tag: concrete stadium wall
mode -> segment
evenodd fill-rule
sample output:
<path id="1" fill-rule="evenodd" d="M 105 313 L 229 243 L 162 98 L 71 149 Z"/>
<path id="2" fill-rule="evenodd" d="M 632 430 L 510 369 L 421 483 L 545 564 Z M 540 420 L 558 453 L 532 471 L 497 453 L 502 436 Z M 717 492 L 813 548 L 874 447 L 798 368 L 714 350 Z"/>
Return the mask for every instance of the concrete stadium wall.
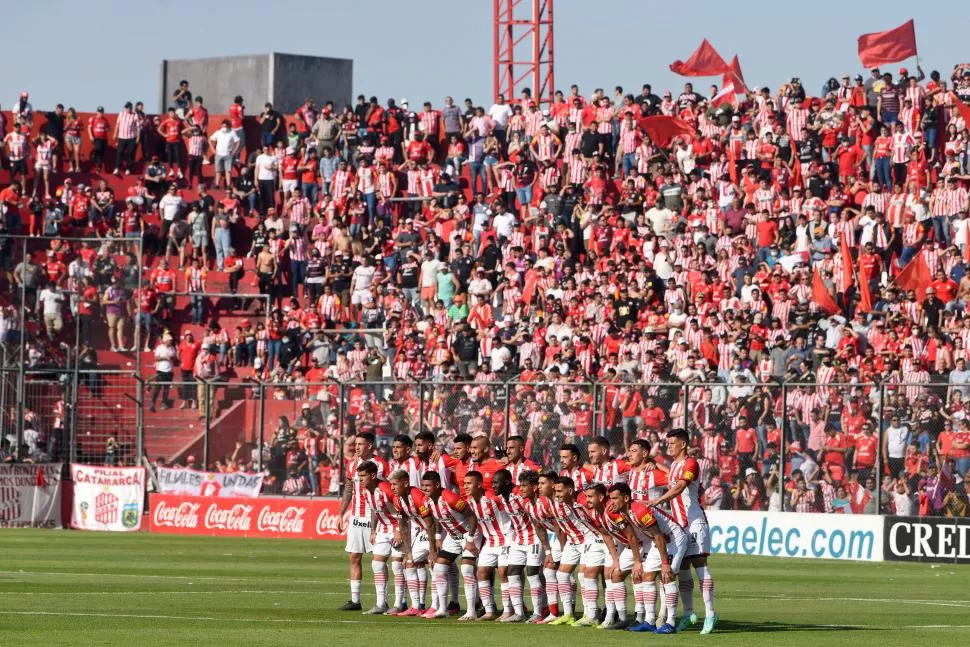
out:
<path id="1" fill-rule="evenodd" d="M 242 95 L 249 114 L 259 114 L 265 101 L 272 101 L 277 110 L 291 115 L 303 102 L 306 97 L 313 97 L 319 105 L 328 100 L 333 100 L 337 105 L 350 104 L 352 99 L 353 61 L 349 59 L 271 53 L 267 54 L 198 59 L 166 60 L 161 62 L 158 112 L 163 113 L 171 104 L 171 97 L 181 80 L 187 80 L 193 96 L 202 95 L 211 114 L 225 114 L 236 95 Z"/>
<path id="2" fill-rule="evenodd" d="M 283 54 L 272 54 L 274 60 L 273 85 L 274 106 L 281 112 L 292 113 L 303 103 L 306 97 L 313 97 L 320 107 L 326 100 L 332 100 L 338 107 L 352 102 L 353 60 Z"/>
<path id="3" fill-rule="evenodd" d="M 269 55 L 253 55 L 202 59 L 166 60 L 162 62 L 159 104 L 159 113 L 163 113 L 171 104 L 171 97 L 181 80 L 187 80 L 193 96 L 202 95 L 211 114 L 226 114 L 236 95 L 242 95 L 250 113 L 258 114 L 264 102 L 271 99 L 272 83 L 271 61 Z"/>

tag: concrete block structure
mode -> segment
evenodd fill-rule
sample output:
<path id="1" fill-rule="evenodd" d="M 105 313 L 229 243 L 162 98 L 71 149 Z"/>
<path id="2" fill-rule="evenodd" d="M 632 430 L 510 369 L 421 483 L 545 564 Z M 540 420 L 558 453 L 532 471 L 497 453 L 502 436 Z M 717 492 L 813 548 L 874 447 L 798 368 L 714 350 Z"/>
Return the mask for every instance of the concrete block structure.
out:
<path id="1" fill-rule="evenodd" d="M 236 95 L 241 95 L 247 107 L 247 114 L 259 114 L 265 101 L 271 101 L 276 109 L 284 113 L 292 113 L 303 103 L 306 97 L 313 97 L 319 105 L 330 99 L 338 106 L 352 103 L 353 60 L 345 59 L 277 53 L 195 59 L 162 60 L 160 73 L 159 113 L 171 106 L 171 98 L 181 80 L 187 80 L 193 96 L 202 95 L 211 114 L 225 114 Z"/>

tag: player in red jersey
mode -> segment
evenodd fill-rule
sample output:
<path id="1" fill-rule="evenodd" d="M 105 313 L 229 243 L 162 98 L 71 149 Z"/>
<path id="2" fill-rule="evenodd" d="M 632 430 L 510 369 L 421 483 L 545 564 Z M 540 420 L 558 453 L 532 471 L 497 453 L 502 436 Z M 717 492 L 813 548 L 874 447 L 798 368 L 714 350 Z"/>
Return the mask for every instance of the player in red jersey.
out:
<path id="1" fill-rule="evenodd" d="M 470 454 L 471 460 L 469 464 L 469 471 L 473 470 L 479 472 L 482 476 L 484 489 L 490 494 L 494 493 L 492 482 L 493 477 L 496 472 L 504 468 L 503 463 L 495 459 L 490 456 L 491 450 L 487 437 L 483 436 L 479 436 L 472 439 L 470 446 Z"/>
<path id="2" fill-rule="evenodd" d="M 680 577 L 681 597 L 684 601 L 684 613 L 677 627 L 678 632 L 696 623 L 697 619 L 692 606 L 693 581 L 689 567 L 694 567 L 701 582 L 702 595 L 705 606 L 705 618 L 701 634 L 710 634 L 719 620 L 714 608 L 714 585 L 707 559 L 711 549 L 709 525 L 699 498 L 699 466 L 696 460 L 688 455 L 689 437 L 684 429 L 675 429 L 667 433 L 667 453 L 673 460 L 669 473 L 670 487 L 666 493 L 647 502 L 654 507 L 669 502 L 672 516 L 688 533 L 690 541 L 686 559 L 687 566 L 682 569 Z"/>
<path id="3" fill-rule="evenodd" d="M 584 607 L 583 626 L 591 626 L 595 622 L 598 585 L 596 579 L 586 577 L 586 571 L 602 567 L 605 560 L 605 545 L 590 519 L 583 494 L 576 496 L 576 485 L 569 476 L 560 476 L 556 481 L 554 511 L 560 530 L 560 542 L 562 546 L 562 555 L 557 575 L 563 615 L 547 624 L 553 625 L 576 625 L 579 621 L 573 615 L 572 574 L 580 567 Z"/>
<path id="4" fill-rule="evenodd" d="M 518 499 L 524 512 L 520 511 L 516 514 L 528 517 L 535 531 L 536 539 L 539 545 L 538 560 L 532 557 L 531 546 L 526 549 L 526 573 L 529 583 L 533 609 L 532 615 L 526 622 L 530 624 L 538 624 L 548 613 L 550 593 L 554 605 L 558 588 L 549 536 L 558 529 L 552 516 L 550 507 L 548 516 L 539 509 L 540 473 L 529 470 L 521 473 L 518 478 Z M 510 566 L 521 560 L 515 554 L 517 546 L 510 549 Z M 548 481 L 550 487 L 555 481 Z M 540 575 L 540 566 L 543 571 Z"/>
<path id="5" fill-rule="evenodd" d="M 347 463 L 346 473 L 351 476 L 352 482 L 349 487 L 345 487 L 340 513 L 340 532 L 346 532 L 347 540 L 345 551 L 350 554 L 350 579 L 351 599 L 340 610 L 353 611 L 361 611 L 360 597 L 362 573 L 362 554 L 373 552 L 370 540 L 371 520 L 370 500 L 362 495 L 360 482 L 357 469 L 364 463 L 373 462 L 377 467 L 377 475 L 379 479 L 389 472 L 386 462 L 381 458 L 374 455 L 373 450 L 375 440 L 374 433 L 362 432 L 353 437 L 354 447 L 354 458 Z M 352 521 L 348 524 L 345 516 L 349 509 Z"/>
<path id="6" fill-rule="evenodd" d="M 360 484 L 360 494 L 368 503 L 371 512 L 369 541 L 372 547 L 372 570 L 374 579 L 376 598 L 375 606 L 364 613 L 368 615 L 382 615 L 388 612 L 387 593 L 387 569 L 386 564 L 388 557 L 401 561 L 403 555 L 399 545 L 395 543 L 398 530 L 397 511 L 391 502 L 394 495 L 387 481 L 379 480 L 377 464 L 372 461 L 360 463 L 356 471 L 356 476 Z M 403 596 L 403 585 L 399 594 Z"/>
<path id="7" fill-rule="evenodd" d="M 650 445 L 649 441 L 642 439 L 633 440 L 627 450 L 627 460 L 631 467 L 631 471 L 627 475 L 627 482 L 631 488 L 632 501 L 645 501 L 662 496 L 668 484 L 668 476 L 666 472 L 656 466 L 650 457 Z"/>
<path id="8" fill-rule="evenodd" d="M 433 470 L 422 475 L 421 487 L 431 514 L 428 520 L 429 560 L 434 564 L 432 568 L 433 584 L 437 592 L 438 604 L 443 606 L 448 597 L 448 568 L 456 559 L 461 558 L 461 574 L 463 578 L 467 609 L 464 620 L 474 620 L 478 617 L 475 612 L 478 596 L 475 575 L 475 561 L 481 545 L 481 536 L 474 534 L 474 518 L 465 499 L 452 491 L 443 489 L 440 476 Z M 428 618 L 446 618 L 449 611 L 432 607 L 423 617 Z"/>
<path id="9" fill-rule="evenodd" d="M 689 536 L 670 514 L 643 503 L 631 501 L 632 494 L 628 485 L 620 483 L 609 488 L 610 506 L 610 522 L 626 533 L 631 530 L 641 547 L 643 557 L 640 589 L 642 593 L 642 601 L 644 614 L 642 624 L 630 628 L 631 631 L 667 634 L 675 632 L 678 586 L 675 579 L 682 564 L 690 542 Z M 666 614 L 660 616 L 665 621 L 659 626 L 654 626 L 654 599 L 656 592 L 655 580 L 658 572 L 663 586 Z"/>
<path id="10" fill-rule="evenodd" d="M 592 469 L 592 477 L 591 482 L 597 482 L 609 487 L 618 482 L 627 482 L 631 466 L 621 458 L 610 460 L 610 441 L 605 437 L 599 436 L 590 440 L 588 448 L 588 459 L 589 465 Z"/>
<path id="11" fill-rule="evenodd" d="M 389 611 L 387 615 L 416 616 L 425 614 L 425 600 L 427 585 L 427 567 L 429 551 L 428 533 L 425 524 L 431 513 L 424 494 L 419 488 L 411 486 L 408 472 L 401 468 L 390 473 L 389 482 L 394 495 L 393 504 L 400 514 L 399 529 L 399 541 L 403 555 L 405 579 L 411 600 L 411 607 L 403 610 L 399 609 Z M 437 591 L 432 588 L 432 606 L 437 608 Z"/>

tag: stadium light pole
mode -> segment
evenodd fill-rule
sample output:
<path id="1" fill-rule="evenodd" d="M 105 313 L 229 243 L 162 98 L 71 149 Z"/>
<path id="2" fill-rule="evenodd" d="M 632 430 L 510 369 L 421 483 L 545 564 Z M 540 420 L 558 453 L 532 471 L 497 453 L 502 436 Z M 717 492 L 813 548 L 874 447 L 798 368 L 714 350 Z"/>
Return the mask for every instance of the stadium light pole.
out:
<path id="1" fill-rule="evenodd" d="M 519 88 L 529 87 L 538 104 L 551 104 L 554 96 L 554 69 L 553 0 L 493 0 L 493 99 L 502 93 L 510 102 L 517 97 Z"/>

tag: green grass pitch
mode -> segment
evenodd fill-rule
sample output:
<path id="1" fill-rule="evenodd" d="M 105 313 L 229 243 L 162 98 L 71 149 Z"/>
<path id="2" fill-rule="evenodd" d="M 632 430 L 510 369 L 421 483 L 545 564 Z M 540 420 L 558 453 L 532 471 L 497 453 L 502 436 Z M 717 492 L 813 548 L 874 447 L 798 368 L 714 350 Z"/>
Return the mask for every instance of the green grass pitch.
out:
<path id="1" fill-rule="evenodd" d="M 606 646 L 666 642 L 682 645 L 880 645 L 970 645 L 970 570 L 965 566 L 857 563 L 726 556 L 714 556 L 711 561 L 721 622 L 715 635 L 701 636 L 695 631 L 668 637 L 565 627 L 485 624 L 369 616 L 334 610 L 348 599 L 346 561 L 341 543 L 285 540 L 239 539 L 30 530 L 0 530 L 0 642 L 4 645 L 369 645 L 408 646 L 566 644 Z M 365 561 L 364 607 L 374 602 L 369 565 Z M 698 586 L 695 607 L 703 609 Z"/>

